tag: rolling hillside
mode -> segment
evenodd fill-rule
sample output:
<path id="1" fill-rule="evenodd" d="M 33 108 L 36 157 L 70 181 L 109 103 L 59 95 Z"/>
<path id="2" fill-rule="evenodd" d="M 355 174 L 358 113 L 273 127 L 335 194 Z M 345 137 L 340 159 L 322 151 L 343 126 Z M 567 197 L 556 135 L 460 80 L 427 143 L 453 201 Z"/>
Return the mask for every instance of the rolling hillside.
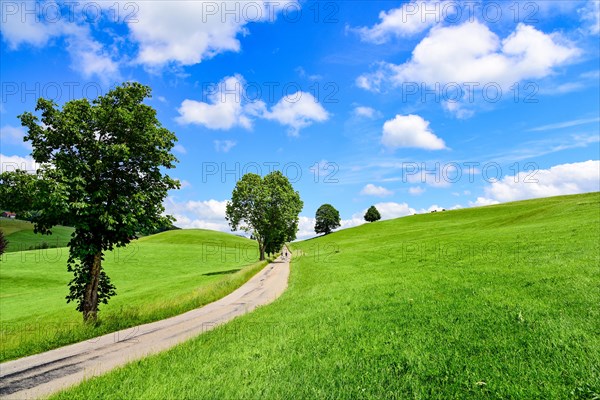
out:
<path id="1" fill-rule="evenodd" d="M 117 289 L 117 295 L 110 300 L 108 305 L 100 305 L 100 323 L 97 327 L 84 326 L 74 304 L 66 304 L 67 284 L 72 277 L 66 270 L 67 248 L 45 249 L 8 253 L 2 257 L 0 272 L 2 291 L 0 295 L 1 359 L 5 360 L 36 353 L 127 327 L 172 316 L 208 303 L 222 297 L 241 285 L 264 266 L 265 262 L 259 262 L 256 242 L 230 234 L 204 230 L 174 230 L 135 240 L 127 247 L 105 254 L 104 267 Z"/>
<path id="2" fill-rule="evenodd" d="M 70 236 L 74 229 L 70 227 L 58 226 L 52 229 L 52 235 L 47 235 L 35 234 L 33 228 L 33 224 L 27 221 L 4 218 L 0 217 L 0 227 L 9 243 L 5 252 L 11 252 L 31 250 L 45 248 L 54 248 L 65 247 L 70 240 Z"/>
<path id="3" fill-rule="evenodd" d="M 592 193 L 414 216 L 364 225 L 293 245 L 295 255 L 289 288 L 278 301 L 176 348 L 92 380 L 57 396 L 62 399 L 91 398 L 267 398 L 271 399 L 314 398 L 358 399 L 367 398 L 553 398 L 599 398 L 600 390 L 600 193 Z"/>

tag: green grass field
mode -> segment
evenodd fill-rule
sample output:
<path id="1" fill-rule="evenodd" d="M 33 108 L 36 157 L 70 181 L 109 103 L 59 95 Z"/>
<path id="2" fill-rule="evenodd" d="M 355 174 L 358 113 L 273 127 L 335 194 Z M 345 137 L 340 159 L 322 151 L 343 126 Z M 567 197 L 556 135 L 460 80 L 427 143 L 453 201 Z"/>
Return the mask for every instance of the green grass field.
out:
<path id="1" fill-rule="evenodd" d="M 72 275 L 66 271 L 67 248 L 45 249 L 4 254 L 0 263 L 0 323 L 1 361 L 40 352 L 124 328 L 169 317 L 203 305 L 222 297 L 238 287 L 261 269 L 267 263 L 259 262 L 256 242 L 229 234 L 203 230 L 176 230 L 142 238 L 131 243 L 128 247 L 116 250 L 105 255 L 104 266 L 117 288 L 117 295 L 110 300 L 108 305 L 100 305 L 100 325 L 93 327 L 84 325 L 74 303 L 66 304 L 67 285 Z"/>
<path id="2" fill-rule="evenodd" d="M 52 235 L 47 235 L 35 234 L 33 230 L 33 224 L 27 221 L 17 220 L 0 217 L 0 230 L 2 230 L 8 242 L 5 252 L 13 252 L 30 250 L 44 248 L 58 248 L 67 246 L 70 236 L 74 229 L 70 227 L 58 226 L 52 229 Z"/>
<path id="3" fill-rule="evenodd" d="M 494 206 L 412 216 L 348 229 L 324 237 L 293 244 L 295 254 L 289 288 L 276 302 L 161 354 L 131 364 L 55 396 L 61 399 L 95 399 L 116 398 L 147 399 L 258 399 L 326 398 L 331 399 L 398 398 L 435 399 L 556 399 L 567 398 L 598 399 L 600 392 L 600 193 L 516 202 Z"/>

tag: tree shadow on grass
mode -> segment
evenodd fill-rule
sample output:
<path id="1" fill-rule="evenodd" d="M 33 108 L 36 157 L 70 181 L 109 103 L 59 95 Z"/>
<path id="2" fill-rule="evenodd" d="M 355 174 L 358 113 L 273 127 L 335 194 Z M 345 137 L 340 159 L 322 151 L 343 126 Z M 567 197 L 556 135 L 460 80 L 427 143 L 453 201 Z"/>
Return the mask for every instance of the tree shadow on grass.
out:
<path id="1" fill-rule="evenodd" d="M 203 276 L 223 275 L 227 274 L 231 274 L 237 272 L 241 270 L 241 268 L 237 268 L 239 269 L 234 269 L 222 271 L 210 272 L 203 274 Z"/>

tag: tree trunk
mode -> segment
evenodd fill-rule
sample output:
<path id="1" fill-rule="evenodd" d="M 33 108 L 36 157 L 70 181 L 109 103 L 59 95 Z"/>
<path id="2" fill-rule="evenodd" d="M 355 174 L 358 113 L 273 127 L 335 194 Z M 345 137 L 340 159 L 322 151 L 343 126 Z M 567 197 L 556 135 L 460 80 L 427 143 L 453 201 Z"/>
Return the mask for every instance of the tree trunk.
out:
<path id="1" fill-rule="evenodd" d="M 83 316 L 84 322 L 95 322 L 97 318 L 98 304 L 98 288 L 101 269 L 102 252 L 98 252 L 93 257 L 91 261 L 91 265 L 88 266 L 90 274 L 89 277 L 90 278 L 85 287 L 85 294 L 83 308 Z"/>
<path id="2" fill-rule="evenodd" d="M 261 261 L 265 260 L 265 247 L 264 243 L 260 242 L 259 243 L 260 257 L 260 261 Z"/>

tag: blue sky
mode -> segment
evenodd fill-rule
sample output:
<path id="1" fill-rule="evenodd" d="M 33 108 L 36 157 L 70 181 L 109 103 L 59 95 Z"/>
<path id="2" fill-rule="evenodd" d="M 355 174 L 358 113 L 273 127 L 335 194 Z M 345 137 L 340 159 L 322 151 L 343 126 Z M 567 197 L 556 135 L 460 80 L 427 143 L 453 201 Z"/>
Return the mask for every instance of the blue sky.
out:
<path id="1" fill-rule="evenodd" d="M 175 151 L 180 161 L 173 175 L 183 182 L 182 189 L 171 193 L 165 204 L 181 226 L 228 230 L 223 210 L 237 179 L 245 172 L 284 171 L 304 200 L 299 237 L 311 236 L 316 208 L 328 202 L 340 210 L 344 227 L 360 224 L 367 207 L 375 203 L 385 219 L 443 208 L 471 207 L 521 199 L 599 190 L 600 168 L 599 12 L 598 1 L 479 2 L 439 1 L 307 1 L 63 2 L 2 2 L 0 23 L 1 41 L 1 152 L 3 170 L 32 163 L 17 116 L 24 111 L 33 111 L 37 97 L 53 98 L 59 105 L 73 98 L 93 98 L 120 82 L 134 80 L 152 86 L 154 96 L 148 103 L 155 107 L 162 123 L 180 138 Z"/>

